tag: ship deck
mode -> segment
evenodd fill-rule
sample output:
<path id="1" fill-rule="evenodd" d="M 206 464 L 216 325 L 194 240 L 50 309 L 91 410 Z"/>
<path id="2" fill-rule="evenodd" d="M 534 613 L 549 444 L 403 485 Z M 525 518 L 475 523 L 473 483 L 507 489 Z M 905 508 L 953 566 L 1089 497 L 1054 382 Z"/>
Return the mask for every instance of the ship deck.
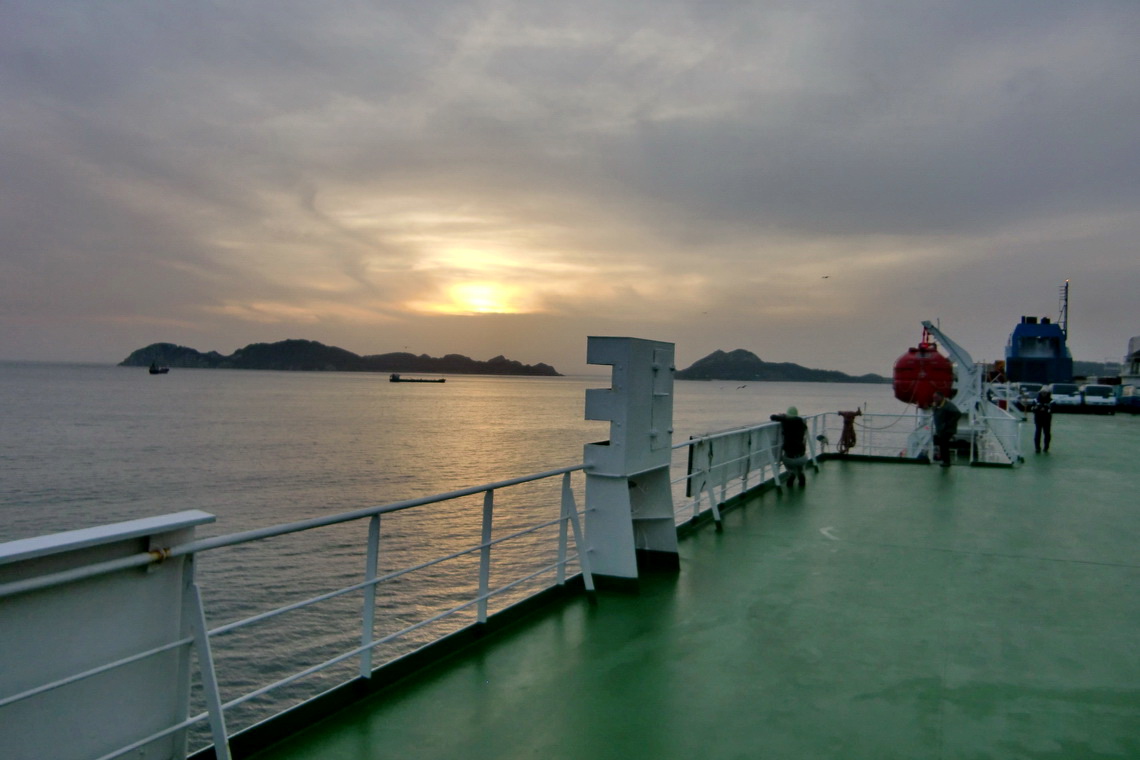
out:
<path id="1" fill-rule="evenodd" d="M 582 596 L 558 603 L 255 756 L 261 760 L 358 760 L 382 758 L 705 758 L 1140 758 L 1140 526 L 1135 459 L 1140 447 L 1140 417 L 1110 417 L 1057 416 L 1052 453 L 1034 455 L 1020 468 L 937 467 L 830 461 L 790 494 L 769 490 L 725 514 L 723 532 L 706 525 L 680 542 L 680 573 L 643 577 L 639 594 L 600 593 L 595 606 Z"/>

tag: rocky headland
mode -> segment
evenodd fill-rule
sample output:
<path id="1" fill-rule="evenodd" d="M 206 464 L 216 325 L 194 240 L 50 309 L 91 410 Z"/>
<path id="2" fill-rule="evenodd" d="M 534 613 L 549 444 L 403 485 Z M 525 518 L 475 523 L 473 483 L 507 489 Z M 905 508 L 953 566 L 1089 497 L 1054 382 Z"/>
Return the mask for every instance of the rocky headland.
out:
<path id="1" fill-rule="evenodd" d="M 853 376 L 838 371 L 807 368 L 797 364 L 766 362 L 747 350 L 737 349 L 729 352 L 718 350 L 696 362 L 687 368 L 676 372 L 675 378 L 681 380 L 781 381 L 786 382 L 878 383 L 887 383 L 889 379 L 876 374 Z"/>
<path id="2" fill-rule="evenodd" d="M 245 369 L 291 371 L 414 372 L 460 374 L 525 375 L 532 376 L 561 376 L 553 367 L 543 363 L 529 365 L 500 356 L 482 362 L 462 355 L 454 354 L 437 357 L 402 352 L 362 356 L 338 347 L 325 345 L 315 341 L 291 339 L 274 343 L 259 343 L 248 345 L 227 356 L 214 351 L 204 352 L 170 343 L 156 343 L 134 351 L 119 366 L 147 367 L 153 364 L 175 368 Z"/>

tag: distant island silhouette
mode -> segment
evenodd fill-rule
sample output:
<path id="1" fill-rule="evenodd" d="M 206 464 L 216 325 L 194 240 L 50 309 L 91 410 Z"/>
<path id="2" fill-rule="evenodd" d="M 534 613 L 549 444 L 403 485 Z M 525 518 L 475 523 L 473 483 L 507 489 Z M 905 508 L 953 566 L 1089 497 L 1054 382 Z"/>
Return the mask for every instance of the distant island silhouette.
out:
<path id="1" fill-rule="evenodd" d="M 675 372 L 675 378 L 681 380 L 779 381 L 788 382 L 876 383 L 887 383 L 891 379 L 875 374 L 853 376 L 837 371 L 806 368 L 798 364 L 766 362 L 747 350 L 737 349 L 730 352 L 718 350 L 694 363 L 690 367 Z"/>
<path id="2" fill-rule="evenodd" d="M 543 363 L 528 365 L 498 355 L 487 361 L 479 361 L 457 354 L 435 357 L 402 352 L 361 356 L 344 349 L 308 340 L 291 339 L 273 343 L 254 343 L 225 356 L 215 351 L 203 353 L 191 348 L 169 343 L 155 343 L 132 352 L 119 366 L 146 367 L 153 365 L 175 368 L 244 369 L 291 371 L 409 372 L 545 376 L 562 376 L 551 366 Z"/>

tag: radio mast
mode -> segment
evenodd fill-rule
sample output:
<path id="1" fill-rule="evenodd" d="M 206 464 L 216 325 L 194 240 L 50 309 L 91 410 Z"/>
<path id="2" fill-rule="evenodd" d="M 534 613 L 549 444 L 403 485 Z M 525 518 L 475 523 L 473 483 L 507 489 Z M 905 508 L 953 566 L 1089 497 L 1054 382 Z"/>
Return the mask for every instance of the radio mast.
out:
<path id="1" fill-rule="evenodd" d="M 1068 333 L 1069 311 L 1069 279 L 1060 288 L 1059 322 L 1064 335 L 1067 341 Z"/>

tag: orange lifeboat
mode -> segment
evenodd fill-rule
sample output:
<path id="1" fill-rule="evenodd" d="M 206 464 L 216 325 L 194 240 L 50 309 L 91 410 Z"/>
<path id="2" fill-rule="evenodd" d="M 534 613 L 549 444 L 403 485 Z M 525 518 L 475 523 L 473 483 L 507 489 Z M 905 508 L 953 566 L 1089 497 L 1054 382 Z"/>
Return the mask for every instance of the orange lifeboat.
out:
<path id="1" fill-rule="evenodd" d="M 952 396 L 953 368 L 950 360 L 938 352 L 936 344 L 929 340 L 929 335 L 924 331 L 923 339 L 917 347 L 910 348 L 905 354 L 899 357 L 894 366 L 893 383 L 895 397 L 904 403 L 913 404 L 922 409 L 928 409 L 933 403 L 934 393 L 939 392 L 948 397 Z"/>

